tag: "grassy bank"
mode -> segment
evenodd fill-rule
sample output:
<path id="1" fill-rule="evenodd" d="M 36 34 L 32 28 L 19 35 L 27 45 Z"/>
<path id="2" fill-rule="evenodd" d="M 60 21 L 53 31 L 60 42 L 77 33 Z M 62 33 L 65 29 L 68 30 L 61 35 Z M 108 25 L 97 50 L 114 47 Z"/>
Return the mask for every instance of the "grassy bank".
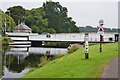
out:
<path id="1" fill-rule="evenodd" d="M 90 59 L 86 60 L 85 58 L 84 60 L 84 48 L 78 50 L 73 53 L 69 54 L 66 55 L 62 57 L 52 61 L 48 63 L 42 67 L 38 69 L 34 69 L 34 70 L 26 74 L 23 78 L 100 78 L 102 72 L 104 67 L 106 66 L 104 65 L 107 65 L 110 60 L 115 57 L 118 56 L 118 43 L 110 43 L 108 44 L 104 44 L 103 47 L 103 51 L 101 54 L 99 51 L 99 47 L 98 43 L 97 45 L 90 46 L 89 49 Z"/>
<path id="2" fill-rule="evenodd" d="M 0 36 L 0 78 L 2 75 L 2 38 Z"/>

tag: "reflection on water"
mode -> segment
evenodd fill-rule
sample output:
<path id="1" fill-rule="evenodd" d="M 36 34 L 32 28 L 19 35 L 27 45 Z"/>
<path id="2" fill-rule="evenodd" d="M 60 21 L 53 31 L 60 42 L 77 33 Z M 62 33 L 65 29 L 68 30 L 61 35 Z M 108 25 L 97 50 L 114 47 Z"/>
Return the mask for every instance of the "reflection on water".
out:
<path id="1" fill-rule="evenodd" d="M 67 50 L 68 49 L 62 48 L 51 48 L 35 47 L 25 47 L 23 48 L 12 48 L 9 50 L 5 50 L 3 54 L 5 55 L 3 55 L 4 57 L 4 74 L 3 78 L 17 78 L 21 77 L 26 73 L 28 72 L 30 68 L 39 67 L 41 67 L 46 61 L 46 60 L 50 59 L 49 60 L 54 58 L 56 56 L 54 55 L 61 54 L 65 54 Z"/>
<path id="2" fill-rule="evenodd" d="M 5 67 L 4 70 L 5 74 L 4 74 L 3 78 L 18 78 L 24 76 L 24 74 L 28 72 L 29 70 L 30 69 L 25 69 L 23 70 L 19 73 L 16 72 L 16 73 L 12 71 L 8 70 L 9 69 Z"/>

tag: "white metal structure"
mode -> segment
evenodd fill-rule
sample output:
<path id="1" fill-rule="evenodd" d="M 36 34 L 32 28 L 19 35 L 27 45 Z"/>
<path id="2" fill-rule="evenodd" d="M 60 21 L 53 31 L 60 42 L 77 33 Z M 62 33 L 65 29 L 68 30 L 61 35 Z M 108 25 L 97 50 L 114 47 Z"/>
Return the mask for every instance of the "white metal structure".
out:
<path id="1" fill-rule="evenodd" d="M 50 34 L 50 37 L 47 37 L 47 35 L 43 35 L 29 36 L 29 40 L 32 41 L 62 41 L 75 42 L 84 42 L 84 37 L 85 33 L 63 33 L 59 34 Z M 99 42 L 100 41 L 99 36 L 99 34 L 95 33 L 88 33 L 89 37 L 88 41 L 91 42 Z M 104 33 L 104 42 L 110 42 L 109 38 L 112 38 L 113 39 L 113 43 L 114 41 L 115 34 L 119 34 L 117 33 Z"/>
<path id="2" fill-rule="evenodd" d="M 39 34 L 41 35 L 30 33 L 7 33 L 8 36 L 13 40 L 18 41 L 16 40 L 21 41 L 60 41 L 75 42 L 84 42 L 84 37 L 85 33 L 66 33 L 52 34 Z M 99 34 L 98 34 L 95 32 L 90 32 L 92 33 L 88 33 L 89 37 L 89 40 L 87 41 L 92 42 L 99 42 L 100 41 L 99 38 Z M 110 38 L 112 38 L 112 41 L 113 43 L 115 39 L 115 34 L 119 34 L 117 33 L 111 33 L 113 32 L 109 33 L 105 32 L 104 35 L 104 42 L 111 42 L 109 39 Z"/>

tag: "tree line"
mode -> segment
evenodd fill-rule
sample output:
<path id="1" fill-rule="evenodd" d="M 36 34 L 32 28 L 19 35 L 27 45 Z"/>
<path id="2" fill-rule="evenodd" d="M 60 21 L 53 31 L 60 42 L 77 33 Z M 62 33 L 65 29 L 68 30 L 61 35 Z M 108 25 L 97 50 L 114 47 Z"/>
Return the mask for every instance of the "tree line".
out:
<path id="1" fill-rule="evenodd" d="M 0 30 L 2 30 L 5 25 L 5 17 L 6 19 L 7 29 L 8 31 L 12 31 L 12 29 L 17 25 L 21 23 L 19 22 L 23 22 L 31 28 L 33 33 L 45 33 L 43 32 L 52 33 L 71 33 L 88 32 L 97 32 L 98 28 L 97 27 L 95 28 L 91 26 L 81 27 L 76 26 L 76 22 L 74 21 L 73 21 L 72 17 L 68 17 L 68 12 L 67 8 L 62 6 L 59 2 L 57 2 L 47 1 L 43 3 L 42 7 L 36 8 L 32 8 L 34 9 L 28 10 L 26 9 L 21 6 L 17 6 L 9 7 L 7 10 L 11 11 L 10 12 L 9 14 L 6 10 L 5 14 L 1 9 L 0 11 L 0 15 L 2 15 L 2 17 L 0 17 L 0 18 L 2 22 L 2 24 L 0 26 Z M 114 28 L 112 29 L 108 28 L 104 28 L 104 31 L 107 32 L 116 32 L 120 31 L 119 29 Z"/>
<path id="2" fill-rule="evenodd" d="M 98 31 L 98 27 L 87 26 L 85 27 L 79 27 L 80 32 L 97 32 Z M 116 32 L 120 31 L 120 29 L 116 28 L 111 28 L 113 29 L 109 28 L 104 28 L 104 32 Z"/>
<path id="3" fill-rule="evenodd" d="M 79 28 L 76 26 L 76 22 L 72 20 L 72 17 L 68 17 L 68 13 L 67 15 L 68 11 L 67 8 L 62 6 L 59 2 L 45 1 L 47 2 L 43 3 L 42 7 L 36 8 L 30 9 L 32 10 L 27 10 L 21 6 L 14 6 L 7 9 L 8 10 L 10 10 L 10 14 L 12 15 L 10 15 L 14 20 L 16 24 L 19 24 L 21 22 L 25 22 L 25 24 L 29 26 L 31 29 L 32 27 L 32 32 L 37 33 L 35 32 L 40 33 L 46 32 L 51 33 L 75 33 L 79 32 Z M 6 14 L 8 14 L 7 11 Z"/>

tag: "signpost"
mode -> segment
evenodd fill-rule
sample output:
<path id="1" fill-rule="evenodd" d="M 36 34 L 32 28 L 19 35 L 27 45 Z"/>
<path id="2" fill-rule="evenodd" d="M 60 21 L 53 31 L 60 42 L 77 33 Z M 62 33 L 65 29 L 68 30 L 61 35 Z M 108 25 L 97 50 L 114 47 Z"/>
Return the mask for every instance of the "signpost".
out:
<path id="1" fill-rule="evenodd" d="M 85 59 L 88 59 L 89 58 L 88 47 L 88 33 L 85 33 Z"/>
<path id="2" fill-rule="evenodd" d="M 104 32 L 103 25 L 104 25 L 103 22 L 105 21 L 101 20 L 99 22 L 99 28 L 97 33 L 100 35 L 100 52 L 102 52 L 102 45 Z"/>

